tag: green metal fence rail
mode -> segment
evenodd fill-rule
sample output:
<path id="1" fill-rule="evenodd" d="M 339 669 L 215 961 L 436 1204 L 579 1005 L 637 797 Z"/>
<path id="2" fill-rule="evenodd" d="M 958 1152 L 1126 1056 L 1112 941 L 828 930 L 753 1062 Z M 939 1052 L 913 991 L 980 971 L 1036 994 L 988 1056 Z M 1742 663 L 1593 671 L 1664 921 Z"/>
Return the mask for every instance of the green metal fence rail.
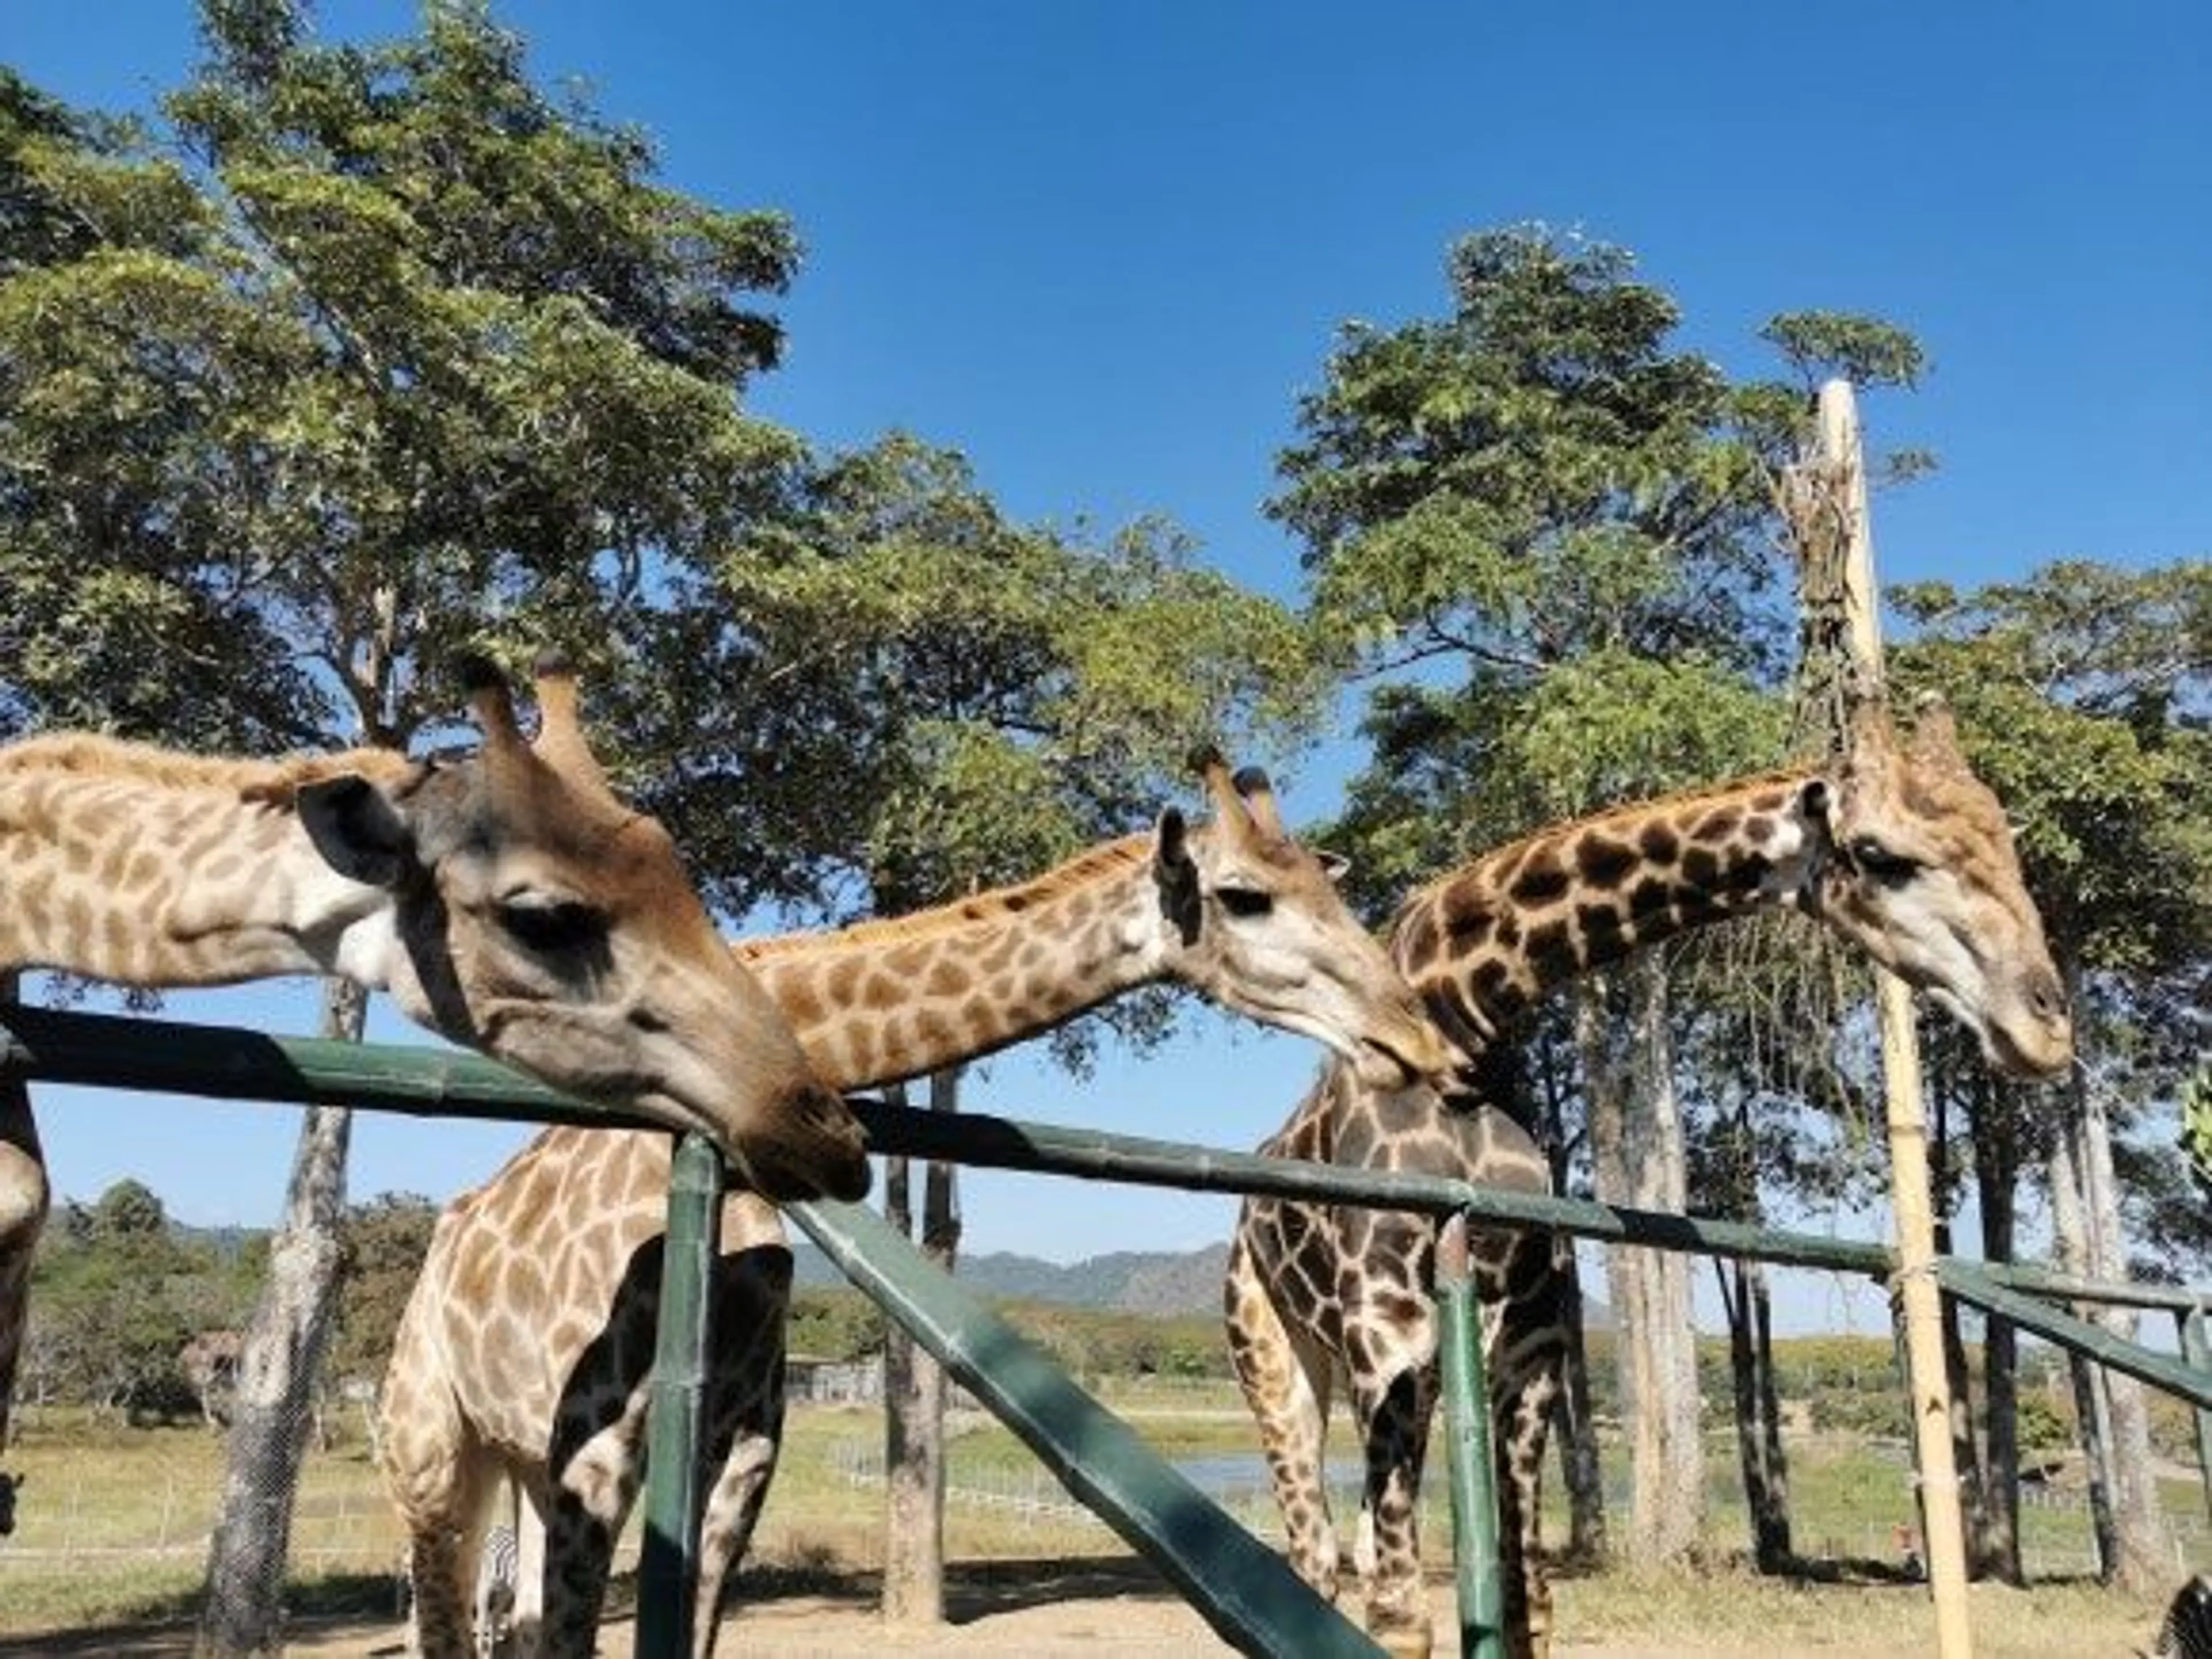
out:
<path id="1" fill-rule="evenodd" d="M 1247 1651 L 1291 1655 L 1375 1652 L 1374 1646 L 1030 1346 L 865 1210 L 821 1203 L 793 1207 L 793 1216 L 896 1320 L 999 1414 L 1085 1501 L 1182 1589 L 1223 1636 Z M 948 1115 L 855 1100 L 874 1151 L 974 1165 L 1203 1191 L 1259 1194 L 1552 1229 L 1577 1237 L 1865 1274 L 1887 1282 L 1896 1265 L 1886 1245 L 1471 1185 L 1402 1172 L 1358 1170 L 969 1113 Z M 474 1054 L 279 1036 L 168 1022 L 17 1007 L 0 1012 L 0 1076 L 283 1104 L 330 1103 L 416 1115 L 650 1128 L 641 1120 L 562 1095 Z M 692 1139 L 679 1155 L 672 1194 L 651 1427 L 637 1650 L 642 1659 L 675 1659 L 690 1650 L 699 1522 L 696 1437 L 710 1341 L 705 1281 L 715 1253 L 722 1164 L 711 1146 Z M 2104 1284 L 2027 1267 L 1940 1259 L 1936 1270 L 1947 1291 L 2195 1404 L 2212 1494 L 2212 1369 L 2206 1368 L 2201 1292 L 2181 1287 Z M 1500 1598 L 1479 1330 L 1463 1279 L 1441 1275 L 1446 1397 L 1461 1401 L 1448 1421 L 1463 1636 L 1469 1654 L 1493 1651 Z M 2049 1306 L 2045 1299 L 2098 1300 L 2171 1310 L 2181 1322 L 2185 1358 L 2160 1354 Z"/>

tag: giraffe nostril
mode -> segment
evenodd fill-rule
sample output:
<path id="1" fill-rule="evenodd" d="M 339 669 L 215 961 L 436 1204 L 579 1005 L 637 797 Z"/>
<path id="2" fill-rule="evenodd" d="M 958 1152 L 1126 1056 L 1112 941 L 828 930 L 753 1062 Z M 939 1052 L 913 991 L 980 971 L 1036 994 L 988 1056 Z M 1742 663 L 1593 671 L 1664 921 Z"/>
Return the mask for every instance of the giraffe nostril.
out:
<path id="1" fill-rule="evenodd" d="M 2028 987 L 2028 999 L 2031 1009 L 2038 1018 L 2049 1021 L 2056 1021 L 2067 1014 L 2067 1000 L 2055 976 L 2046 972 L 2033 975 Z"/>

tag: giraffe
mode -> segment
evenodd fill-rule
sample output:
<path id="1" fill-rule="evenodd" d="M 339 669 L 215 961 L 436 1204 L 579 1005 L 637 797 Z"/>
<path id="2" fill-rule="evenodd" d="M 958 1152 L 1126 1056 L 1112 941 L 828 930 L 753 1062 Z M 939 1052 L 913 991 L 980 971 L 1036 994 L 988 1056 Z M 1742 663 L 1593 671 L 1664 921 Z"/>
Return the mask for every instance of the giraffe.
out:
<path id="1" fill-rule="evenodd" d="M 1682 931 L 1784 906 L 1811 915 L 1935 1000 L 1976 1036 L 1990 1064 L 2015 1077 L 2047 1077 L 2071 1062 L 2068 1007 L 1997 799 L 1965 763 L 1948 710 L 1930 705 L 1903 746 L 1879 712 L 1856 722 L 1845 757 L 1831 766 L 1769 773 L 1552 827 L 1469 863 L 1411 894 L 1392 924 L 1392 957 L 1437 1018 L 1478 1060 L 1452 1088 L 1379 1089 L 1333 1064 L 1263 1152 L 1357 1167 L 1413 1170 L 1521 1189 L 1549 1190 L 1549 1166 L 1533 1138 L 1499 1107 L 1482 1073 L 1502 1055 L 1496 1039 L 1548 991 L 1577 975 Z M 1344 1377 L 1367 1466 L 1355 1560 L 1367 1581 L 1369 1630 L 1395 1652 L 1426 1655 L 1431 1640 L 1421 1591 L 1415 1502 L 1437 1389 L 1433 1218 L 1255 1197 L 1241 1208 L 1224 1294 L 1229 1340 L 1241 1385 L 1255 1415 L 1295 1569 L 1326 1595 L 1338 1593 L 1339 1551 L 1321 1474 L 1331 1385 Z M 1489 1352 L 1509 1649 L 1520 1656 L 1549 1652 L 1549 1595 L 1536 1553 L 1541 1453 L 1563 1355 L 1564 1242 L 1540 1232 L 1492 1228 L 1470 1237 Z"/>
<path id="2" fill-rule="evenodd" d="M 613 1546 L 639 1483 L 670 1155 L 665 1137 L 555 1128 L 444 1212 L 399 1328 L 384 1392 L 380 1440 L 388 1483 L 414 1540 L 415 1639 L 424 1653 L 465 1655 L 474 1552 L 501 1475 L 523 1494 L 518 1623 L 527 1643 L 541 1603 L 548 1651 L 590 1653 Z M 1332 866 L 1287 835 L 1264 774 L 1230 775 L 1217 757 L 1203 767 L 1213 821 L 1193 825 L 1170 806 L 1152 832 L 1103 844 L 1037 878 L 906 917 L 738 946 L 824 1075 L 846 1089 L 889 1082 L 980 1056 L 1060 1023 L 1129 987 L 1172 979 L 1259 1020 L 1316 1036 L 1379 1089 L 1452 1070 L 1459 1059 L 1334 889 Z M 697 1653 L 711 1653 L 723 1582 L 749 1539 L 778 1450 L 790 1257 L 775 1214 L 748 1194 L 726 1197 L 715 1288 L 718 1351 L 709 1390 Z M 571 1206 L 589 1194 L 589 1218 Z"/>
<path id="3" fill-rule="evenodd" d="M 482 744 L 467 756 L 418 760 L 380 749 L 282 761 L 210 758 L 76 732 L 34 737 L 0 750 L 0 973 L 50 968 L 139 987 L 209 986 L 293 974 L 332 974 L 385 991 L 416 1022 L 566 1091 L 714 1136 L 764 1192 L 781 1198 L 864 1194 L 869 1176 L 861 1131 L 840 1097 L 822 1084 L 774 1003 L 724 946 L 663 828 L 611 794 L 577 724 L 574 678 L 556 659 L 538 665 L 539 734 L 524 738 L 507 681 L 481 661 L 463 674 Z M 27 1093 L 0 1087 L 0 1444 L 25 1322 L 28 1261 L 51 1199 Z"/>

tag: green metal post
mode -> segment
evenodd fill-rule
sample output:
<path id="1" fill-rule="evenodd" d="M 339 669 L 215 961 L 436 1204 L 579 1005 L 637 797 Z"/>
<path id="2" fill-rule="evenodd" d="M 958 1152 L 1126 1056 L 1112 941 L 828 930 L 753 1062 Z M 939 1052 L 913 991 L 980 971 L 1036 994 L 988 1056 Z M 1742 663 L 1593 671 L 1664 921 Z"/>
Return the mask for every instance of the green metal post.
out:
<path id="1" fill-rule="evenodd" d="M 688 1134 L 678 1139 L 672 1164 L 648 1423 L 644 1529 L 639 1571 L 636 1650 L 639 1659 L 688 1659 L 693 1646 L 702 1520 L 700 1443 L 712 1333 L 711 1273 L 718 1251 L 724 1166 L 719 1151 L 702 1135 Z"/>
<path id="2" fill-rule="evenodd" d="M 2204 1311 L 2201 1304 L 2179 1315 L 2180 1348 L 2185 1360 L 2193 1369 L 2212 1373 L 2212 1339 L 2208 1339 Z M 2194 1413 L 2201 1481 L 2209 1512 L 2212 1515 L 2212 1413 L 2200 1401 Z"/>
<path id="3" fill-rule="evenodd" d="M 816 1200 L 786 1210 L 842 1270 L 1036 1454 L 1074 1494 L 1164 1572 L 1214 1630 L 1241 1652 L 1291 1659 L 1373 1659 L 1382 1650 L 1292 1572 L 1280 1554 L 1256 1540 L 1078 1385 L 1039 1348 L 980 1303 L 872 1212 L 856 1206 Z"/>
<path id="4" fill-rule="evenodd" d="M 1468 1268 L 1465 1216 L 1449 1218 L 1440 1235 L 1436 1267 L 1442 1378 L 1462 1654 L 1464 1659 L 1504 1659 L 1504 1632 L 1494 1452 L 1481 1323 Z"/>

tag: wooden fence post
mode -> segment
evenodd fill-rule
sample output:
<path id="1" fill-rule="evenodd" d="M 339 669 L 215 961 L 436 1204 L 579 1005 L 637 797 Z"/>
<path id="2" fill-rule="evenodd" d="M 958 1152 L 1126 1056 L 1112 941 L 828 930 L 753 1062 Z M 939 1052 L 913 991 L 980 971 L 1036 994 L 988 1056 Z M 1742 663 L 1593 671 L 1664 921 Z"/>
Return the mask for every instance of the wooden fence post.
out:
<path id="1" fill-rule="evenodd" d="M 1951 1433 L 1951 1403 L 1941 1333 L 1941 1292 L 1937 1283 L 1926 1127 L 1915 1021 L 1910 989 L 1895 975 L 1876 967 L 1878 1021 L 1882 1053 L 1898 1261 L 1897 1284 L 1905 1334 L 1908 1391 L 1917 1449 L 1928 1571 L 1935 1606 L 1939 1659 L 1968 1659 L 1972 1652 L 1962 1514 Z M 1820 461 L 1828 488 L 1826 508 L 1843 514 L 1843 587 L 1852 672 L 1844 679 L 1846 703 L 1881 699 L 1884 680 L 1864 465 L 1855 401 L 1848 381 L 1824 383 L 1819 395 Z"/>

